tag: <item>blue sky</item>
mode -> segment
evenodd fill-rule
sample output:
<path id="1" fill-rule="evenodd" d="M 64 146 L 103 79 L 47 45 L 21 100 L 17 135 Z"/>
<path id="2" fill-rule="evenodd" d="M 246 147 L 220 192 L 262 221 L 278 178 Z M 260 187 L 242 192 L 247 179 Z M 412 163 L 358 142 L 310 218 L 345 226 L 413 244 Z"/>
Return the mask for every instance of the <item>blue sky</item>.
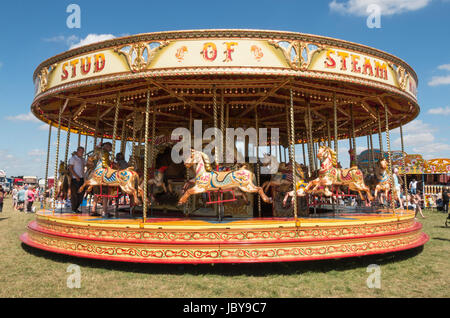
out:
<path id="1" fill-rule="evenodd" d="M 134 1 L 129 3 L 121 1 L 20 1 L 2 2 L 0 17 L 0 32 L 2 43 L 0 54 L 0 116 L 1 120 L 0 157 L 0 169 L 5 170 L 8 175 L 33 175 L 44 177 L 48 130 L 43 124 L 29 115 L 34 90 L 32 80 L 33 71 L 43 60 L 65 51 L 84 40 L 96 39 L 100 34 L 108 37 L 150 32 L 177 30 L 237 28 L 292 31 L 327 36 L 364 44 L 398 56 L 414 68 L 419 78 L 418 97 L 421 113 L 417 119 L 405 127 L 406 152 L 411 153 L 420 153 L 426 158 L 450 157 L 450 40 L 450 0 L 371 0 L 275 1 L 271 0 L 245 1 L 230 0 L 226 1 Z M 69 29 L 66 24 L 67 16 L 66 8 L 71 2 L 81 7 L 81 29 Z M 366 24 L 367 16 L 365 9 L 372 3 L 378 4 L 381 9 L 381 28 L 368 28 Z M 342 163 L 347 166 L 347 140 L 340 144 Z M 392 132 L 392 149 L 400 149 L 398 129 Z M 366 137 L 357 139 L 358 151 L 366 147 Z M 60 136 L 65 144 L 65 132 Z M 55 166 L 52 162 L 50 176 Z M 72 141 L 76 143 L 77 137 L 73 136 Z M 54 147 L 51 156 L 55 154 Z"/>

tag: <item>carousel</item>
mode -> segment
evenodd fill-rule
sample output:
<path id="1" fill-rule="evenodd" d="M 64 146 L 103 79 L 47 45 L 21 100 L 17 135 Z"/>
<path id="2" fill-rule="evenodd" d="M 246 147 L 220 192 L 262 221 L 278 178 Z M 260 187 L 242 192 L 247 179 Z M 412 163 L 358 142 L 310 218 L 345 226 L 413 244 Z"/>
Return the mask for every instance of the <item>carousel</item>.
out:
<path id="1" fill-rule="evenodd" d="M 278 262 L 329 259 L 387 253 L 415 248 L 425 244 L 429 238 L 414 217 L 414 212 L 396 208 L 389 131 L 412 121 L 420 112 L 416 96 L 417 76 L 410 66 L 395 56 L 363 45 L 321 36 L 289 32 L 249 30 L 199 30 L 152 33 L 123 37 L 70 50 L 43 62 L 34 73 L 35 97 L 30 109 L 35 116 L 49 125 L 46 181 L 51 168 L 59 178 L 45 205 L 21 237 L 23 243 L 39 249 L 78 257 L 129 262 L 158 263 L 225 263 Z M 92 149 L 85 149 L 86 170 L 83 186 L 77 191 L 86 199 L 78 214 L 58 203 L 69 197 L 71 177 L 67 166 L 71 135 L 78 136 L 78 146 L 88 147 L 88 139 L 94 140 Z M 387 160 L 381 160 L 372 184 L 358 167 L 355 138 L 366 137 L 372 142 L 372 135 L 378 135 L 379 148 L 386 146 Z M 341 168 L 338 147 L 341 140 L 349 141 L 351 166 Z M 60 157 L 61 130 L 67 131 L 65 155 Z M 52 154 L 52 132 L 56 128 L 56 150 Z M 388 201 L 381 204 L 377 194 L 383 190 Z M 56 166 L 49 167 L 51 155 Z"/>

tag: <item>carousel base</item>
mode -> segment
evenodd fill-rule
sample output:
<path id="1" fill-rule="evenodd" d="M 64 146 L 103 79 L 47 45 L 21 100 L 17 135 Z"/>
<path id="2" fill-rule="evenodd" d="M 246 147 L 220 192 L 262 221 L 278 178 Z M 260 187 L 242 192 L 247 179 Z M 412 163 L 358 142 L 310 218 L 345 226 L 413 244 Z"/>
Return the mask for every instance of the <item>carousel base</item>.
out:
<path id="1" fill-rule="evenodd" d="M 422 225 L 415 220 L 413 210 L 396 210 L 395 213 L 379 210 L 375 213 L 353 213 L 323 214 L 300 218 L 296 221 L 292 218 L 237 219 L 226 218 L 220 222 L 212 218 L 148 218 L 144 224 L 142 219 L 126 215 L 116 218 L 103 218 L 80 214 L 62 213 L 44 210 L 37 213 L 36 220 L 30 223 L 26 232 L 21 237 L 22 242 L 38 249 L 77 257 L 126 262 L 147 263 L 183 263 L 187 264 L 220 263 L 284 262 L 342 258 L 394 252 L 418 247 L 425 244 L 430 238 L 421 231 Z"/>

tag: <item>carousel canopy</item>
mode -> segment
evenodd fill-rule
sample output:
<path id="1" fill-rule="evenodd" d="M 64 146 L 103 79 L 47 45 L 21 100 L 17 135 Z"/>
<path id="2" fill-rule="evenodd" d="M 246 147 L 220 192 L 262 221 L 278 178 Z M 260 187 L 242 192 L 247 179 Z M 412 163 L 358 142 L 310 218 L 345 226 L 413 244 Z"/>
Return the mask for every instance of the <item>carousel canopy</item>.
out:
<path id="1" fill-rule="evenodd" d="M 130 137 L 133 126 L 140 130 L 143 126 L 148 90 L 150 94 L 151 111 L 157 116 L 156 135 L 168 135 L 176 127 L 188 127 L 191 111 L 193 119 L 202 119 L 204 127 L 213 126 L 213 100 L 227 108 L 228 127 L 255 127 L 255 111 L 258 112 L 260 127 L 279 128 L 282 137 L 287 135 L 287 110 L 292 98 L 295 112 L 295 137 L 297 141 L 306 139 L 305 116 L 310 108 L 314 141 L 334 137 L 334 104 L 337 108 L 338 139 L 349 137 L 352 126 L 356 137 L 378 131 L 377 117 L 379 111 L 383 130 L 386 124 L 385 111 L 387 107 L 389 129 L 393 129 L 414 119 L 419 112 L 416 95 L 418 79 L 412 68 L 402 60 L 388 53 L 362 45 L 332 38 L 291 32 L 244 30 L 199 30 L 152 33 L 123 37 L 74 49 L 51 58 L 39 65 L 34 74 L 35 97 L 30 110 L 42 121 L 57 126 L 60 112 L 62 129 L 70 127 L 73 132 L 91 135 L 96 131 L 107 138 L 113 136 L 114 108 L 119 104 L 119 124 L 116 131 L 117 139 Z"/>

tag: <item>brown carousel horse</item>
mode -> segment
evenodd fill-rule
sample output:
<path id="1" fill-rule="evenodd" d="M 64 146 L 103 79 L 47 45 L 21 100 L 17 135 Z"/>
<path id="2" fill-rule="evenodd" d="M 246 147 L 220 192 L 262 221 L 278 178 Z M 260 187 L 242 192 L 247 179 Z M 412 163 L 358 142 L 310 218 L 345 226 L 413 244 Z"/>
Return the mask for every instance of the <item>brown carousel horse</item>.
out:
<path id="1" fill-rule="evenodd" d="M 191 195 L 204 193 L 208 191 L 226 190 L 236 188 L 244 192 L 253 193 L 259 193 L 263 201 L 267 203 L 272 203 L 272 201 L 263 191 L 262 187 L 258 187 L 253 183 L 254 175 L 251 171 L 245 169 L 245 166 L 237 170 L 217 172 L 213 171 L 208 157 L 204 153 L 191 149 L 191 155 L 185 162 L 185 166 L 188 168 L 195 166 L 196 177 L 188 182 L 196 184 L 191 188 L 187 189 L 180 199 L 178 203 L 180 205 L 185 203 Z"/>
<path id="2" fill-rule="evenodd" d="M 139 197 L 143 198 L 143 194 L 139 186 L 139 176 L 132 166 L 124 170 L 109 169 L 110 172 L 107 176 L 108 168 L 103 168 L 100 153 L 97 149 L 88 159 L 88 164 L 91 164 L 96 161 L 97 163 L 95 167 L 83 185 L 79 188 L 79 193 L 82 193 L 85 187 L 88 187 L 87 192 L 90 192 L 94 186 L 99 186 L 120 187 L 121 190 L 132 197 L 134 203 L 139 205 L 140 203 Z"/>
<path id="3" fill-rule="evenodd" d="M 70 198 L 70 188 L 71 178 L 70 173 L 65 162 L 64 161 L 60 161 L 59 170 L 59 176 L 57 180 L 56 187 L 56 197 L 65 200 L 69 198 Z"/>
<path id="4" fill-rule="evenodd" d="M 304 191 L 308 193 L 318 191 L 322 186 L 324 195 L 328 197 L 333 195 L 329 188 L 335 185 L 347 186 L 352 191 L 357 191 L 361 199 L 364 200 L 361 192 L 365 192 L 369 201 L 373 200 L 370 190 L 365 184 L 362 172 L 356 167 L 352 167 L 348 169 L 341 169 L 337 167 L 336 153 L 330 148 L 322 145 L 319 150 L 317 156 L 321 162 L 321 167 L 319 171 L 319 177 L 316 179 L 309 182 Z"/>
<path id="5" fill-rule="evenodd" d="M 380 193 L 384 193 L 384 201 L 387 200 L 389 191 L 391 191 L 391 187 L 389 175 L 387 171 L 387 160 L 383 158 L 383 159 L 379 160 L 375 170 L 375 174 L 378 180 L 378 182 L 375 188 L 374 196 L 377 200 Z M 394 196 L 397 197 L 395 189 L 394 190 Z M 381 203 L 381 197 L 379 200 L 380 200 Z"/>

